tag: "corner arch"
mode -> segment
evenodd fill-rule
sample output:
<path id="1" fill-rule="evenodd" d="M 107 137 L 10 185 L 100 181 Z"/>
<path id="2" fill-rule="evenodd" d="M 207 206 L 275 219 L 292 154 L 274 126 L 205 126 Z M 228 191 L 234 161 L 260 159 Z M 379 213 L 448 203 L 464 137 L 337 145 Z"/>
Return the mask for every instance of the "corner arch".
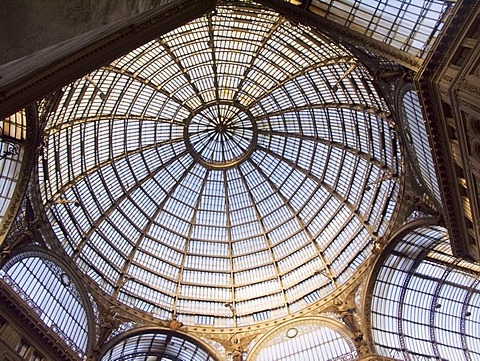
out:
<path id="1" fill-rule="evenodd" d="M 150 360 L 151 355 L 157 357 L 157 360 L 164 360 L 183 361 L 219 361 L 221 360 L 215 352 L 204 342 L 198 338 L 179 331 L 173 331 L 167 328 L 145 327 L 140 327 L 118 335 L 109 341 L 104 347 L 100 355 L 99 360 L 104 361 L 110 361 L 123 360 L 129 357 L 135 357 L 135 360 Z"/>
<path id="2" fill-rule="evenodd" d="M 11 257 L 0 269 L 0 277 L 34 312 L 51 331 L 58 335 L 72 351 L 80 357 L 85 357 L 91 354 L 95 340 L 95 318 L 89 295 L 76 275 L 59 256 L 52 252 L 36 246 L 28 246 L 22 248 Z"/>
<path id="3" fill-rule="evenodd" d="M 317 316 L 308 316 L 295 319 L 284 323 L 265 334 L 257 341 L 248 354 L 246 360 L 248 361 L 273 360 L 290 360 L 288 352 L 292 352 L 291 357 L 292 360 L 304 359 L 312 359 L 313 354 L 317 361 L 349 357 L 354 360 L 358 355 L 355 345 L 353 341 L 354 337 L 353 333 L 345 326 L 339 322 L 327 317 Z"/>
<path id="4" fill-rule="evenodd" d="M 379 355 L 398 359 L 427 358 L 457 360 L 459 359 L 472 360 L 480 357 L 480 334 L 478 326 L 480 322 L 480 283 L 478 277 L 480 265 L 456 258 L 452 254 L 447 230 L 432 220 L 418 220 L 402 227 L 377 262 L 371 274 L 366 292 L 367 327 L 371 330 L 370 337 L 372 346 Z"/>

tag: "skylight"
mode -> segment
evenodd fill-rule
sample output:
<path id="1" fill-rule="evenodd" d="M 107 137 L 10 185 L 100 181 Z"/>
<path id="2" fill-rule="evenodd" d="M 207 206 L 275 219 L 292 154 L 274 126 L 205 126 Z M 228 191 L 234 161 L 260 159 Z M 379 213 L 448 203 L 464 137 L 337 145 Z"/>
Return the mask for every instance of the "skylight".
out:
<path id="1" fill-rule="evenodd" d="M 40 189 L 54 230 L 67 255 L 108 294 L 124 304 L 160 318 L 177 317 L 182 323 L 226 327 L 241 326 L 288 315 L 339 289 L 371 255 L 374 240 L 385 233 L 393 214 L 399 189 L 400 157 L 395 133 L 387 119 L 388 107 L 375 89 L 369 72 L 347 51 L 306 26 L 294 24 L 273 11 L 251 4 L 233 2 L 218 6 L 217 10 L 148 43 L 64 88 L 59 108 L 49 115 L 45 134 L 47 141 L 39 161 Z"/>

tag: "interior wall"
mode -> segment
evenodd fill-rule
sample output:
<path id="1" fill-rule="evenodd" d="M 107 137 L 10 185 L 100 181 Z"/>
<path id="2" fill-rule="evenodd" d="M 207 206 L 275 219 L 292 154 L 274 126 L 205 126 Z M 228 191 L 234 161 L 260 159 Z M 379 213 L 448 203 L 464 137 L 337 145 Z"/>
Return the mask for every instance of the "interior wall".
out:
<path id="1" fill-rule="evenodd" d="M 167 3 L 172 3 L 176 0 L 131 0 L 127 1 L 111 0 L 71 0 L 67 1 L 61 0 L 9 0 L 0 2 L 0 31 L 2 38 L 0 45 L 0 64 L 4 64 L 44 49 L 99 27 L 109 24 L 136 14 L 144 12 Z"/>

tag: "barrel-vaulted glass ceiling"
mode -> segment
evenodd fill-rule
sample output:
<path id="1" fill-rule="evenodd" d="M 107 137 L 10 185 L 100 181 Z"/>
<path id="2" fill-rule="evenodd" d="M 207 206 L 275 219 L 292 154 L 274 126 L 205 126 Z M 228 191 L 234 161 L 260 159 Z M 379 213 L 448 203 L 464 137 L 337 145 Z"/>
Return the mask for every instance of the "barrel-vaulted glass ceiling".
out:
<path id="1" fill-rule="evenodd" d="M 52 226 L 65 251 L 105 292 L 127 305 L 161 318 L 175 317 L 184 323 L 225 327 L 244 325 L 288 315 L 333 292 L 346 282 L 371 254 L 374 240 L 385 232 L 394 211 L 399 185 L 400 159 L 395 132 L 387 119 L 388 109 L 374 87 L 370 73 L 349 52 L 311 28 L 290 22 L 275 12 L 252 3 L 230 2 L 219 5 L 215 11 L 148 43 L 64 88 L 59 106 L 48 116 L 43 153 L 39 160 L 40 189 Z"/>
<path id="2" fill-rule="evenodd" d="M 476 360 L 480 359 L 480 344 L 479 340 L 480 322 L 480 280 L 478 276 L 480 269 L 478 264 L 455 258 L 452 253 L 446 228 L 437 226 L 429 226 L 415 229 L 404 235 L 380 267 L 373 292 L 371 307 L 372 334 L 377 352 L 383 356 L 397 359 Z"/>
<path id="3" fill-rule="evenodd" d="M 443 26 L 444 16 L 455 1 L 437 0 L 311 0 L 309 9 L 313 12 L 320 14 L 326 18 L 394 47 L 421 58 L 425 57 L 429 48 Z"/>

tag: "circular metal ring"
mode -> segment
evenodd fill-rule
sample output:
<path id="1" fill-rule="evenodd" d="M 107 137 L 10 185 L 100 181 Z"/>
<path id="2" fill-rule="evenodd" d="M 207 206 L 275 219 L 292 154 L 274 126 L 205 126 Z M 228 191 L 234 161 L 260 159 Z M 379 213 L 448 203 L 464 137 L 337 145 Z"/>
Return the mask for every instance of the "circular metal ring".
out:
<path id="1" fill-rule="evenodd" d="M 184 137 L 186 146 L 190 153 L 199 163 L 208 168 L 213 169 L 227 169 L 235 166 L 241 163 L 250 156 L 256 147 L 258 134 L 256 124 L 252 114 L 247 108 L 236 102 L 219 101 L 214 103 L 207 104 L 196 111 L 186 120 L 184 130 Z"/>

